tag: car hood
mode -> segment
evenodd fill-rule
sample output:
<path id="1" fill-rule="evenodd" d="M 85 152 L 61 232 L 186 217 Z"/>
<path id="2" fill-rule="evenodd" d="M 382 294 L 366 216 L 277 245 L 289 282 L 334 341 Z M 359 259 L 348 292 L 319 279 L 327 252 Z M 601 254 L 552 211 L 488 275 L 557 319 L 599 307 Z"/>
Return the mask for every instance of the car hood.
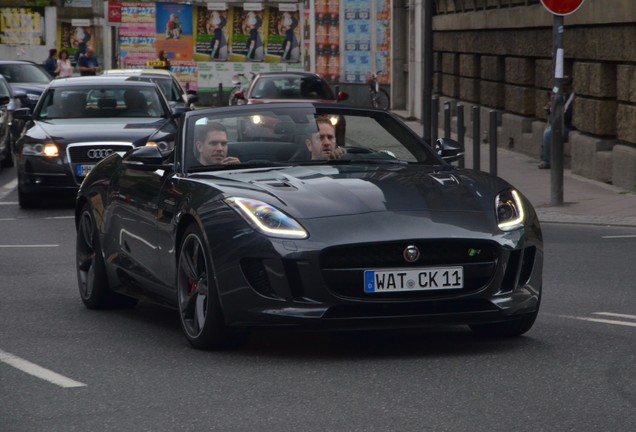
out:
<path id="1" fill-rule="evenodd" d="M 511 186 L 502 179 L 479 172 L 422 165 L 394 166 L 343 165 L 339 166 L 298 166 L 280 169 L 225 171 L 211 175 L 210 183 L 214 187 L 220 188 L 225 195 L 260 199 L 273 205 L 299 219 L 379 212 L 430 212 L 434 211 L 455 212 L 474 212 L 494 214 L 496 194 Z M 210 174 L 198 174 L 206 178 Z"/>
<path id="2" fill-rule="evenodd" d="M 176 129 L 173 123 L 167 119 L 151 119 L 137 118 L 123 119 L 119 118 L 85 119 L 59 119 L 47 121 L 43 120 L 36 121 L 34 126 L 27 132 L 32 138 L 39 139 L 51 138 L 60 144 L 75 142 L 108 141 L 114 141 L 133 142 L 146 139 L 157 132 L 167 134 L 174 133 Z"/>
<path id="3" fill-rule="evenodd" d="M 12 83 L 10 84 L 13 90 L 20 90 L 29 93 L 36 94 L 40 95 L 44 90 L 48 84 L 36 83 L 28 83 Z"/>

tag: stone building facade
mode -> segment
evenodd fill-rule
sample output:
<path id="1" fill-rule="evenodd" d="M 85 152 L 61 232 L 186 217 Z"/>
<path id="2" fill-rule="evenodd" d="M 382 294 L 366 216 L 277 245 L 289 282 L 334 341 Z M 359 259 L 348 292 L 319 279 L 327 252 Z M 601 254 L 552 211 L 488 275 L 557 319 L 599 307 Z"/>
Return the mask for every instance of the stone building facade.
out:
<path id="1" fill-rule="evenodd" d="M 553 17 L 537 0 L 435 0 L 436 13 L 433 18 L 434 90 L 444 101 L 461 102 L 490 110 L 495 109 L 501 113 L 498 142 L 539 159 L 541 152 L 542 133 L 546 123 L 545 103 L 553 82 L 553 62 L 552 57 Z M 565 147 L 565 161 L 573 173 L 631 190 L 636 190 L 636 2 L 620 0 L 585 0 L 580 9 L 564 18 L 565 73 L 573 76 L 575 95 L 573 124 L 578 131 L 572 132 Z"/>

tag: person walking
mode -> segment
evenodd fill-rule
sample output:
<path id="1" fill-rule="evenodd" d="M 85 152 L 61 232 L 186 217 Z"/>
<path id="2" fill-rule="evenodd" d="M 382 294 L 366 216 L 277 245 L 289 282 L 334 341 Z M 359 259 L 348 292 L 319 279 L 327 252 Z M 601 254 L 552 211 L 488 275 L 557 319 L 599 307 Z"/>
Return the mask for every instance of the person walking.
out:
<path id="1" fill-rule="evenodd" d="M 57 67 L 55 70 L 56 76 L 59 78 L 71 77 L 73 73 L 73 67 L 70 60 L 68 52 L 66 49 L 60 51 L 57 62 Z"/>
<path id="2" fill-rule="evenodd" d="M 572 122 L 573 112 L 573 105 L 575 93 L 572 89 L 572 79 L 568 76 L 564 76 L 562 83 L 563 96 L 565 101 L 563 111 L 563 143 L 567 143 L 570 131 L 574 129 Z M 552 132 L 551 125 L 549 122 L 543 134 L 543 144 L 542 161 L 538 166 L 539 169 L 551 169 L 551 158 Z M 549 99 L 545 108 L 549 118 L 551 114 L 551 99 Z"/>
<path id="3" fill-rule="evenodd" d="M 44 62 L 44 67 L 49 74 L 54 78 L 56 77 L 57 59 L 56 60 L 57 53 L 57 49 L 53 48 L 49 50 L 49 55 L 45 61 Z"/>

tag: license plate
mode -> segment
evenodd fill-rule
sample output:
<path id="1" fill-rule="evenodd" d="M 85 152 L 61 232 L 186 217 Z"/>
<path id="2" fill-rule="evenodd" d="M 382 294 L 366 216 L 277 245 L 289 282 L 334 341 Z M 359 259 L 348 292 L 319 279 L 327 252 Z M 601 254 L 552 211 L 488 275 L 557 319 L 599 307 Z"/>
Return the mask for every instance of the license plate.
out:
<path id="1" fill-rule="evenodd" d="M 393 292 L 412 291 L 420 291 L 446 289 L 459 289 L 463 288 L 463 267 L 459 266 L 452 267 L 437 267 L 413 269 L 379 270 L 366 270 L 364 273 L 365 293 Z"/>
<path id="2" fill-rule="evenodd" d="M 76 175 L 79 177 L 85 177 L 92 169 L 95 165 L 79 164 L 77 165 L 76 166 Z"/>

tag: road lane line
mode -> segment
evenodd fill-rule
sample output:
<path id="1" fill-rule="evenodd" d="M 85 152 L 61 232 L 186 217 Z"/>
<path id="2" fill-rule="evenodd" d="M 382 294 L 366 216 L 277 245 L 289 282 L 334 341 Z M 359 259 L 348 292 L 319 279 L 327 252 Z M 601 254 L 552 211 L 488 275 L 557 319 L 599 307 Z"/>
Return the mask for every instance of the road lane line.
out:
<path id="1" fill-rule="evenodd" d="M 55 247 L 59 247 L 59 244 L 43 244 L 41 245 L 0 245 L 0 248 L 38 248 Z"/>
<path id="2" fill-rule="evenodd" d="M 6 364 L 22 371 L 26 373 L 61 387 L 66 388 L 83 387 L 88 385 L 74 380 L 42 367 L 4 351 L 0 350 L 0 362 L 4 362 Z"/>
<path id="3" fill-rule="evenodd" d="M 636 238 L 636 235 L 609 235 L 607 236 L 602 236 L 603 239 L 611 239 L 628 238 Z"/>
<path id="4" fill-rule="evenodd" d="M 621 314 L 608 312 L 594 312 L 593 315 L 598 315 L 609 316 L 619 318 L 623 318 L 636 320 L 636 315 Z"/>
<path id="5" fill-rule="evenodd" d="M 601 319 L 595 318 L 583 317 L 564 315 L 557 315 L 555 315 L 559 317 L 573 319 L 585 321 L 601 323 L 616 325 L 634 327 L 636 327 L 636 322 L 629 322 L 613 320 Z"/>

